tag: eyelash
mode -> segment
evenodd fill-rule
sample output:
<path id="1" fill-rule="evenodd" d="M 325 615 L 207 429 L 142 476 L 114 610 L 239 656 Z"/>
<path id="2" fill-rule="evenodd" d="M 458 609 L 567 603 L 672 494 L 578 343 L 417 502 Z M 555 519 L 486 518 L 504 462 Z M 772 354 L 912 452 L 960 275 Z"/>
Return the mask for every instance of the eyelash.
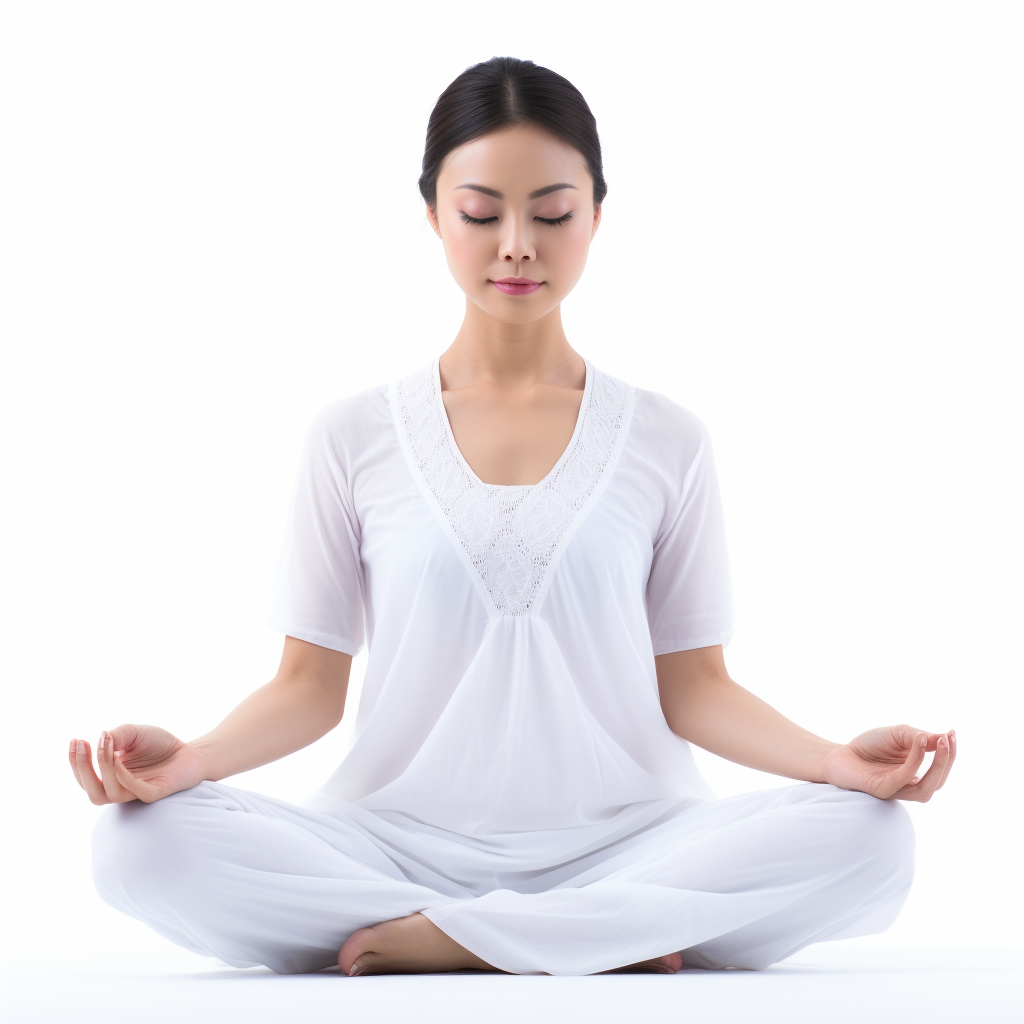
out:
<path id="1" fill-rule="evenodd" d="M 481 225 L 490 223 L 497 220 L 497 217 L 493 217 L 481 219 L 472 217 L 464 212 L 460 211 L 460 218 L 467 223 Z M 571 219 L 573 213 L 569 212 L 558 218 L 550 219 L 537 217 L 535 219 L 552 226 L 556 226 L 564 223 Z"/>

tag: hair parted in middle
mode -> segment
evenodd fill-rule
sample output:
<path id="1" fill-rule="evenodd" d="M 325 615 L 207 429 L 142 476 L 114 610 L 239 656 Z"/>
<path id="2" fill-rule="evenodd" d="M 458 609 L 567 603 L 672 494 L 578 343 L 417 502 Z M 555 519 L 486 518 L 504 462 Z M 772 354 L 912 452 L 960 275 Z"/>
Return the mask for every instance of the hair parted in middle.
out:
<path id="1" fill-rule="evenodd" d="M 593 181 L 595 207 L 602 202 L 607 192 L 602 166 L 601 149 L 594 116 L 581 93 L 564 77 L 531 61 L 508 57 L 495 57 L 464 70 L 440 95 L 429 118 L 419 189 L 428 206 L 436 208 L 436 180 L 445 157 L 455 148 L 482 136 L 527 123 L 549 132 L 574 148 L 584 157 Z"/>

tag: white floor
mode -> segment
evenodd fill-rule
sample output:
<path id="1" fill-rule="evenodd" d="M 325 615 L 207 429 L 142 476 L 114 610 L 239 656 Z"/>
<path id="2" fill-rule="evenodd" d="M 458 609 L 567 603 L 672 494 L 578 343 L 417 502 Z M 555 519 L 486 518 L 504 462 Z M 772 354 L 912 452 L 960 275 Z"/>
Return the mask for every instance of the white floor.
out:
<path id="1" fill-rule="evenodd" d="M 815 946 L 765 971 L 681 972 L 675 976 L 617 975 L 563 978 L 461 972 L 445 975 L 348 978 L 338 972 L 286 977 L 259 969 L 234 970 L 169 947 L 159 967 L 142 962 L 118 970 L 102 965 L 102 950 L 91 949 L 77 959 L 7 971 L 0 1014 L 10 1024 L 142 1021 L 146 1024 L 226 1022 L 308 1024 L 343 1021 L 505 1024 L 643 1021 L 784 1024 L 875 1021 L 972 1022 L 991 1024 L 1024 1022 L 1024 1000 L 1019 972 L 1020 951 L 1005 949 L 920 949 L 872 947 L 854 942 Z"/>

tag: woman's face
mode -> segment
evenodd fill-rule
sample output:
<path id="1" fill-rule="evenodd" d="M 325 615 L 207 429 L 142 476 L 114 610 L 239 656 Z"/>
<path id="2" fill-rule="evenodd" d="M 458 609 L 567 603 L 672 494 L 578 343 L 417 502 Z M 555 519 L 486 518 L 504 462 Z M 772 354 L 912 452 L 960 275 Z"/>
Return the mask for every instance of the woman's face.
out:
<path id="1" fill-rule="evenodd" d="M 431 223 L 443 242 L 448 265 L 458 285 L 472 302 L 499 321 L 516 325 L 535 322 L 555 308 L 577 283 L 585 266 L 589 247 L 600 220 L 600 208 L 593 208 L 593 182 L 581 153 L 544 130 L 524 125 L 475 139 L 453 150 L 444 161 L 438 176 L 436 209 L 427 211 Z"/>

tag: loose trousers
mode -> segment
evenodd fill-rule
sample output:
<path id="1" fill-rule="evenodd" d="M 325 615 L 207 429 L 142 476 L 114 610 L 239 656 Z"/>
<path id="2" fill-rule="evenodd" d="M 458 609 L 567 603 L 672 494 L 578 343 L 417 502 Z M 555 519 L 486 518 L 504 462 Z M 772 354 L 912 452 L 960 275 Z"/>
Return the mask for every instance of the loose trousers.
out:
<path id="1" fill-rule="evenodd" d="M 526 891 L 461 883 L 446 867 L 444 845 L 436 845 L 429 861 L 394 856 L 339 800 L 330 813 L 213 782 L 206 782 L 151 804 L 136 802 L 109 806 L 99 817 L 93 835 L 94 878 L 101 898 L 179 945 L 238 967 L 264 965 L 279 973 L 310 972 L 335 964 L 339 948 L 355 929 L 420 912 L 461 945 L 501 971 L 583 976 L 679 951 L 687 967 L 762 969 L 815 942 L 878 932 L 891 925 L 909 892 L 914 870 L 914 831 L 902 804 L 822 784 L 799 784 L 695 804 L 649 828 L 531 878 Z"/>

